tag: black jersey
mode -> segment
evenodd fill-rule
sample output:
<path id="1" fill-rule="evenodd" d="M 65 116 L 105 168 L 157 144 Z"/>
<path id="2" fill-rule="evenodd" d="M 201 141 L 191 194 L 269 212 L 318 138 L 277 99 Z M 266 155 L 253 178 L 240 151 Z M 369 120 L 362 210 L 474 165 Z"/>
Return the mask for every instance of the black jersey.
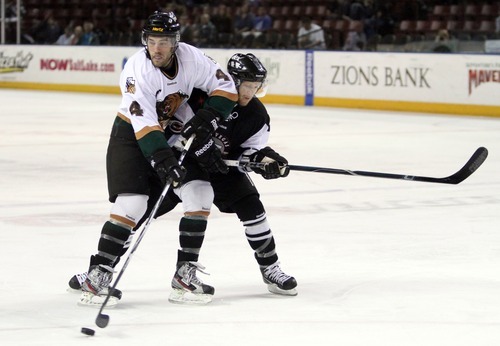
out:
<path id="1" fill-rule="evenodd" d="M 221 148 L 223 159 L 239 160 L 242 153 L 248 150 L 256 151 L 265 147 L 268 141 L 270 129 L 270 118 L 266 108 L 259 99 L 254 97 L 244 108 L 236 104 L 228 118 L 220 123 L 214 135 L 217 145 Z M 210 175 L 210 180 L 214 190 L 215 195 L 214 204 L 218 207 L 221 212 L 234 212 L 233 207 L 234 203 L 248 196 L 254 195 L 258 197 L 259 194 L 254 184 L 248 175 L 233 167 L 228 174 L 215 173 Z M 203 104 L 207 95 L 196 88 L 187 102 L 195 113 Z"/>
<path id="2" fill-rule="evenodd" d="M 214 135 L 217 145 L 221 148 L 223 158 L 228 159 L 237 160 L 244 151 L 248 149 L 258 150 L 264 148 L 267 144 L 269 136 L 270 126 L 270 118 L 266 108 L 259 99 L 254 97 L 245 107 L 236 105 L 227 119 L 221 122 Z M 207 97 L 207 94 L 198 89 L 194 89 L 192 94 L 188 102 L 194 113 L 202 106 Z"/>
<path id="3" fill-rule="evenodd" d="M 252 149 L 259 150 L 266 146 L 269 137 L 270 125 L 270 118 L 265 107 L 259 99 L 254 98 L 244 107 L 237 105 L 226 120 L 220 123 L 218 128 L 214 136 L 217 144 L 221 146 L 222 154 L 223 158 L 232 159 L 238 159 L 243 152 L 248 149 Z"/>

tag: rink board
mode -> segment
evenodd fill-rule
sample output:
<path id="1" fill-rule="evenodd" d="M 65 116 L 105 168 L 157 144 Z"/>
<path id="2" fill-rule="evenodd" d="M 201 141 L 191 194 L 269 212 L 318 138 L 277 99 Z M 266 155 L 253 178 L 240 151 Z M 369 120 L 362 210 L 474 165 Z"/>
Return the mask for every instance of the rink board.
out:
<path id="1" fill-rule="evenodd" d="M 225 66 L 231 55 L 237 52 L 251 52 L 258 56 L 267 68 L 269 89 L 264 101 L 270 103 L 421 112 L 455 114 L 500 116 L 500 63 L 496 55 L 464 54 L 434 54 L 351 52 L 324 52 L 291 50 L 205 49 L 206 54 Z M 123 65 L 141 47 L 108 47 L 5 45 L 0 48 L 0 87 L 9 88 L 106 93 L 119 93 L 118 82 Z"/>

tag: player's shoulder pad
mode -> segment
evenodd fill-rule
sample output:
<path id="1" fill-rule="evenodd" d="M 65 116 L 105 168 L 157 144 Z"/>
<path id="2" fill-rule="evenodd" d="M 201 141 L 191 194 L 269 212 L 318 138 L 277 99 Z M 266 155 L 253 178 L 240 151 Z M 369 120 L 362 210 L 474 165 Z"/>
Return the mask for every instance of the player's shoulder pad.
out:
<path id="1" fill-rule="evenodd" d="M 177 57 L 183 61 L 184 62 L 190 62 L 199 63 L 207 59 L 207 57 L 203 51 L 196 47 L 183 42 L 179 42 L 179 45 L 176 52 Z"/>

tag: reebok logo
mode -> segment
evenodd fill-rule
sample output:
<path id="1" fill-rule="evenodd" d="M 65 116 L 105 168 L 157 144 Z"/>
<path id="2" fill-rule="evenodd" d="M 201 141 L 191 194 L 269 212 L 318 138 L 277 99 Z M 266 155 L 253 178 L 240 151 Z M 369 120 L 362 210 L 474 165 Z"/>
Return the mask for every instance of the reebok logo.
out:
<path id="1" fill-rule="evenodd" d="M 204 154 L 214 143 L 213 139 L 209 139 L 211 140 L 207 143 L 201 148 L 195 151 L 195 155 L 198 157 Z"/>
<path id="2" fill-rule="evenodd" d="M 216 130 L 218 126 L 217 124 L 217 120 L 216 119 L 212 119 L 214 120 L 211 120 L 211 125 L 212 125 L 214 130 Z"/>

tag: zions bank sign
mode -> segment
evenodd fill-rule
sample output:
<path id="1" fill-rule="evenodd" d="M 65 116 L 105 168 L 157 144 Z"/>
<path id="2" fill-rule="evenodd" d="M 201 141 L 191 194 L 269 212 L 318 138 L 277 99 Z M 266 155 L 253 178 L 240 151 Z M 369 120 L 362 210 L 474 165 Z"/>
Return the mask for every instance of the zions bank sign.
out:
<path id="1" fill-rule="evenodd" d="M 431 89 L 431 85 L 428 79 L 430 69 L 421 67 L 405 68 L 391 67 L 367 66 L 363 67 L 351 65 L 331 65 L 332 73 L 331 84 L 336 85 L 370 86 L 377 87 L 377 86 L 403 88 L 418 88 Z"/>

